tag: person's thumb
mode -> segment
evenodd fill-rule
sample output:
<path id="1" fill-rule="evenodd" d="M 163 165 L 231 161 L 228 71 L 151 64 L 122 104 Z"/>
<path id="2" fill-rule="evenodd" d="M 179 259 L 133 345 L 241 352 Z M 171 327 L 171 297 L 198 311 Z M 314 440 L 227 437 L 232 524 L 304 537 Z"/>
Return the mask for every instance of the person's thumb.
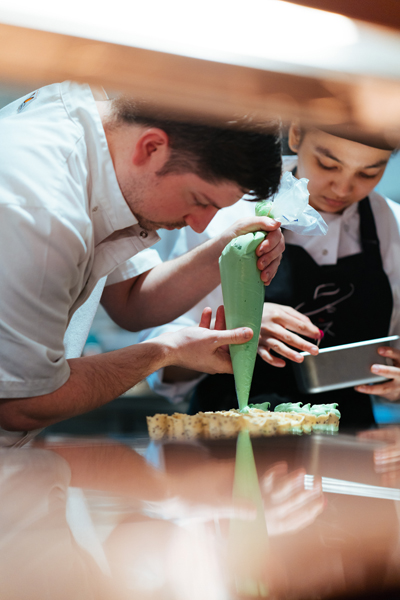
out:
<path id="1" fill-rule="evenodd" d="M 246 327 L 229 330 L 219 331 L 218 340 L 218 346 L 229 344 L 242 344 L 247 342 L 253 337 L 253 333 L 252 328 Z"/>

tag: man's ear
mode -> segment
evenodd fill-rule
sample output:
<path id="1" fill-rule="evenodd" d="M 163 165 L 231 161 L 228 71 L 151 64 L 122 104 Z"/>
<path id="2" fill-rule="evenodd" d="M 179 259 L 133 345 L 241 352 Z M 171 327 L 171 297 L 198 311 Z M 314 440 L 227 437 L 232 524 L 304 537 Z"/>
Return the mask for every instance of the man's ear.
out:
<path id="1" fill-rule="evenodd" d="M 292 122 L 289 129 L 288 136 L 288 146 L 293 152 L 297 153 L 301 143 L 302 136 L 302 132 L 300 126 L 298 122 Z"/>
<path id="2" fill-rule="evenodd" d="M 161 169 L 161 168 L 165 163 L 169 155 L 169 139 L 167 134 L 162 129 L 156 128 L 150 128 L 143 131 L 143 132 L 137 139 L 132 157 L 132 161 L 135 166 L 153 165 L 155 170 Z"/>

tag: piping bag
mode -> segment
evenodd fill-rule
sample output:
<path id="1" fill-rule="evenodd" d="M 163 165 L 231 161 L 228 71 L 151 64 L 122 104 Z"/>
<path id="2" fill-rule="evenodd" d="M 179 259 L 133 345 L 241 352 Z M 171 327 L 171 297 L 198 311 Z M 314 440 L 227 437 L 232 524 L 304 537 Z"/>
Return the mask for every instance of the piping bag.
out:
<path id="1" fill-rule="evenodd" d="M 219 261 L 225 316 L 227 329 L 250 327 L 253 331 L 253 338 L 244 344 L 229 345 L 239 409 L 247 406 L 257 353 L 263 310 L 265 290 L 257 264 L 256 248 L 265 238 L 267 234 L 264 230 L 241 235 L 231 240 L 222 252 Z M 325 235 L 328 227 L 318 212 L 308 204 L 309 193 L 307 189 L 308 179 L 296 179 L 291 172 L 286 172 L 282 177 L 278 192 L 269 200 L 258 202 L 255 209 L 256 216 L 268 216 L 280 222 L 282 227 L 304 235 Z"/>

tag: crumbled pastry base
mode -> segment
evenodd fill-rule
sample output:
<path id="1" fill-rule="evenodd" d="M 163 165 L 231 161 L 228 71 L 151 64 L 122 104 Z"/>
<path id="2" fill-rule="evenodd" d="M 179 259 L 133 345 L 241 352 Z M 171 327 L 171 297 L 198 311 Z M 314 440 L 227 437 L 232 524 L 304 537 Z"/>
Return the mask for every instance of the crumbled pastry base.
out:
<path id="1" fill-rule="evenodd" d="M 174 440 L 210 439 L 234 438 L 242 430 L 248 430 L 251 436 L 255 437 L 288 434 L 298 434 L 324 431 L 332 433 L 338 431 L 339 425 L 339 418 L 332 413 L 321 416 L 317 416 L 304 413 L 272 412 L 253 408 L 247 413 L 243 414 L 236 410 L 212 412 L 200 412 L 193 416 L 175 412 L 173 415 L 157 414 L 151 417 L 147 417 L 147 422 L 150 438 L 154 440 L 161 440 L 165 439 Z"/>

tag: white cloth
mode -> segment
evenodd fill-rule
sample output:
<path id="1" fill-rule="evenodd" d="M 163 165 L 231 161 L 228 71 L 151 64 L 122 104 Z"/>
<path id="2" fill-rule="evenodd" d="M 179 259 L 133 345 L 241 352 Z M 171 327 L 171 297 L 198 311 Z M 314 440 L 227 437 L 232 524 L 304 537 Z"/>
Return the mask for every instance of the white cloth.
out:
<path id="1" fill-rule="evenodd" d="M 38 89 L 31 97 L 14 102 L 0 111 L 0 272 L 0 397 L 9 398 L 40 395 L 52 392 L 65 383 L 69 376 L 68 358 L 80 356 L 107 276 L 107 284 L 123 281 L 148 270 L 160 262 L 157 251 L 147 249 L 159 239 L 157 234 L 143 231 L 123 198 L 118 184 L 101 121 L 90 87 L 67 82 Z"/>
<path id="2" fill-rule="evenodd" d="M 361 252 L 359 228 L 359 217 L 357 205 L 352 205 L 340 215 L 321 213 L 329 226 L 328 233 L 324 236 L 315 237 L 298 235 L 288 231 L 284 233 L 287 243 L 299 245 L 304 248 L 318 264 L 335 264 L 339 258 Z M 393 295 L 393 310 L 390 325 L 390 335 L 400 334 L 400 205 L 373 192 L 369 196 L 377 230 L 383 265 L 391 286 Z M 190 250 L 197 245 L 207 240 L 228 227 L 239 218 L 254 215 L 254 203 L 241 200 L 234 206 L 221 210 L 202 234 L 198 234 L 183 229 L 176 233 L 177 238 L 171 254 L 163 259 L 173 258 Z M 140 335 L 140 341 L 154 337 L 167 331 L 175 331 L 181 328 L 198 324 L 203 307 L 210 306 L 214 312 L 218 306 L 223 303 L 221 287 L 219 286 L 192 309 L 171 323 L 160 327 L 143 331 Z M 163 373 L 162 369 L 147 377 L 150 387 L 174 403 L 182 400 L 204 376 L 192 381 L 167 384 L 162 381 Z M 284 157 L 284 170 L 293 170 L 297 162 L 297 156 Z"/>

